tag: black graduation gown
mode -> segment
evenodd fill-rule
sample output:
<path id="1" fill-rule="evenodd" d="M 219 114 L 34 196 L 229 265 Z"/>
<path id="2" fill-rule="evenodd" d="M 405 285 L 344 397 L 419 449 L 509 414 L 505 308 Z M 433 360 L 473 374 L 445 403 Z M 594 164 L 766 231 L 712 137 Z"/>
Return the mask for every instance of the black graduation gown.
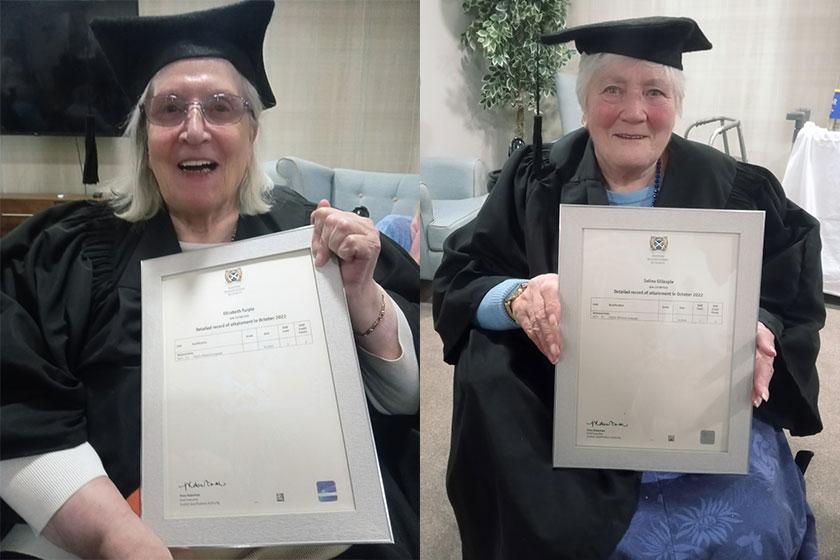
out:
<path id="1" fill-rule="evenodd" d="M 607 205 L 605 183 L 598 168 L 588 133 L 583 128 L 557 141 L 541 174 L 534 171 L 532 149 L 528 147 L 511 156 L 476 220 L 450 235 L 445 244 L 444 257 L 433 284 L 433 309 L 435 325 L 444 342 L 444 360 L 455 365 L 453 426 L 446 486 L 459 524 L 465 558 L 553 558 L 586 559 L 608 557 L 624 533 L 636 508 L 641 474 L 624 470 L 552 469 L 553 367 L 521 330 L 490 332 L 473 326 L 476 309 L 487 291 L 505 278 L 529 278 L 557 270 L 557 228 L 560 203 Z M 761 167 L 740 163 L 718 151 L 673 135 L 668 147 L 669 162 L 656 206 L 764 210 L 766 214 L 759 318 L 775 334 L 777 354 L 770 390 L 772 397 L 756 413 L 795 435 L 809 435 L 822 430 L 817 405 L 818 380 L 815 364 L 824 317 L 818 222 L 787 199 L 773 175 Z"/>
<path id="2" fill-rule="evenodd" d="M 181 252 L 169 215 L 163 209 L 148 222 L 132 223 L 116 218 L 107 204 L 92 202 L 61 204 L 29 220 L 2 239 L 0 246 L 2 294 L 2 370 L 0 376 L 2 391 L 2 460 L 74 447 L 87 441 L 96 449 L 110 478 L 126 497 L 140 486 L 140 357 L 141 353 L 140 260 Z M 369 407 L 396 542 L 395 546 L 365 546 L 367 557 L 398 558 L 417 557 L 419 542 L 419 416 L 386 416 Z M 419 340 L 419 267 L 400 247 L 382 235 L 382 248 L 374 276 L 400 306 L 412 327 L 415 349 Z M 237 240 L 307 225 L 314 205 L 293 191 L 278 187 L 272 192 L 272 211 L 258 216 L 240 216 Z M 3 536 L 19 517 L 3 502 Z"/>

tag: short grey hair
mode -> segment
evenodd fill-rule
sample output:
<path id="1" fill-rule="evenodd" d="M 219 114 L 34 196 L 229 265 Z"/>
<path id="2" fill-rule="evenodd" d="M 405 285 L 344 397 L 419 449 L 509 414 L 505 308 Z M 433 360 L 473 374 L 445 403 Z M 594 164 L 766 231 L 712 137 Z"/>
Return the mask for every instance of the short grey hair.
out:
<path id="1" fill-rule="evenodd" d="M 114 196 L 111 201 L 117 216 L 130 222 L 136 222 L 150 219 L 158 212 L 162 204 L 162 199 L 157 181 L 149 165 L 147 124 L 142 107 L 150 93 L 153 76 L 128 118 L 124 136 L 131 139 L 130 164 L 130 175 L 114 181 L 110 188 Z M 259 117 L 264 108 L 256 88 L 236 70 L 242 85 L 242 96 L 250 103 L 251 111 L 248 116 L 255 131 L 251 158 L 239 188 L 238 210 L 240 214 L 251 215 L 261 214 L 270 211 L 270 193 L 273 187 L 273 182 L 262 170 L 257 157 L 256 142 L 256 134 L 259 129 Z"/>
<path id="2" fill-rule="evenodd" d="M 588 92 L 593 78 L 598 71 L 608 64 L 616 60 L 630 60 L 638 63 L 639 59 L 611 53 L 599 53 L 595 54 L 582 54 L 580 59 L 576 87 L 576 94 L 581 108 L 585 115 Z M 677 115 L 681 117 L 685 90 L 685 77 L 682 70 L 670 66 L 642 60 L 641 62 L 665 70 L 666 76 L 673 88 Z"/>

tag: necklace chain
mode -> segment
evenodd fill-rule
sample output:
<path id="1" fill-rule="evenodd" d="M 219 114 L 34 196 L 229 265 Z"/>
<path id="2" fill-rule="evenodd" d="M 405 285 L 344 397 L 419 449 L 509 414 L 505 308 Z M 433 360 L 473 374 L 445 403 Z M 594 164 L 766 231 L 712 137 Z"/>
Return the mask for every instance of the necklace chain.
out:
<path id="1" fill-rule="evenodd" d="M 656 161 L 655 177 L 653 197 L 652 206 L 655 206 L 660 190 L 661 186 L 661 158 Z"/>

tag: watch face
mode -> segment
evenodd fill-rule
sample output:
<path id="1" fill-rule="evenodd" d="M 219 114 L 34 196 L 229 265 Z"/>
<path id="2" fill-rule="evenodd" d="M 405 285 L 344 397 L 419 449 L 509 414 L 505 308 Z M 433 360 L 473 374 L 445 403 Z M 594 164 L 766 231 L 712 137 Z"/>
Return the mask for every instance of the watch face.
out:
<path id="1" fill-rule="evenodd" d="M 516 298 L 520 296 L 524 291 L 527 286 L 527 282 L 523 282 L 517 286 L 514 290 L 504 301 L 504 307 L 508 315 L 511 319 L 515 321 L 515 319 L 513 316 L 512 305 Z"/>

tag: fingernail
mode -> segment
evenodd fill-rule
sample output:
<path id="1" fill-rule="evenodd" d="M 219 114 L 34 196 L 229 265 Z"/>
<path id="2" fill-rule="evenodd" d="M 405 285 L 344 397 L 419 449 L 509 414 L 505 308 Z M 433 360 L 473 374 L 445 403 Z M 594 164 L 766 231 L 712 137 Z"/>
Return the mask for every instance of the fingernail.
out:
<path id="1" fill-rule="evenodd" d="M 757 397 L 753 402 L 754 407 L 758 408 L 760 406 L 761 402 L 761 398 Z"/>
<path id="2" fill-rule="evenodd" d="M 556 315 L 553 314 L 549 316 L 549 322 L 552 326 L 556 326 L 558 325 L 558 321 Z"/>
<path id="3" fill-rule="evenodd" d="M 761 394 L 762 399 L 766 402 L 769 400 L 769 394 L 767 390 L 764 390 Z"/>
<path id="4" fill-rule="evenodd" d="M 553 343 L 550 347 L 550 353 L 551 351 L 552 355 L 557 356 L 559 353 L 559 349 L 558 345 L 554 344 Z"/>

